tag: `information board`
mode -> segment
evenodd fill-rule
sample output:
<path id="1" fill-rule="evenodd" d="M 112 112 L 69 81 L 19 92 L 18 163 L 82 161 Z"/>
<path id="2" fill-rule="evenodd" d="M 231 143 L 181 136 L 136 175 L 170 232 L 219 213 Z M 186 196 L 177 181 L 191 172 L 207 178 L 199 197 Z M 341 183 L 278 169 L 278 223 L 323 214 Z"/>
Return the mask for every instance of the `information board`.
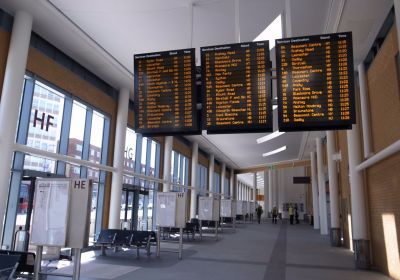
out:
<path id="1" fill-rule="evenodd" d="M 186 213 L 187 200 L 186 193 L 180 192 L 159 192 L 157 194 L 156 217 L 156 226 L 161 227 L 172 227 L 185 228 L 187 220 Z"/>
<path id="2" fill-rule="evenodd" d="M 236 217 L 236 201 L 229 199 L 221 199 L 221 203 L 220 214 L 221 217 Z"/>
<path id="3" fill-rule="evenodd" d="M 212 197 L 199 197 L 199 220 L 218 221 L 219 221 L 220 215 L 220 199 Z"/>
<path id="4" fill-rule="evenodd" d="M 67 234 L 69 213 L 70 189 L 70 179 L 39 179 L 36 181 L 35 194 L 32 227 L 30 243 L 34 245 L 46 246 L 65 247 Z"/>
<path id="5" fill-rule="evenodd" d="M 352 36 L 351 32 L 282 39 L 276 40 L 276 52 L 278 87 L 279 131 L 285 131 L 348 129 L 355 121 L 354 88 L 353 65 Z"/>
<path id="6" fill-rule="evenodd" d="M 134 70 L 135 132 L 147 135 L 158 135 L 189 134 L 200 133 L 200 128 L 197 119 L 197 102 L 195 78 L 195 49 L 184 49 L 171 51 L 143 54 L 138 54 L 134 56 Z"/>
<path id="7" fill-rule="evenodd" d="M 270 70 L 270 57 L 268 41 L 256 42 L 204 47 L 201 48 L 202 82 L 202 114 L 203 128 L 209 133 L 224 133 L 272 131 L 272 116 Z"/>

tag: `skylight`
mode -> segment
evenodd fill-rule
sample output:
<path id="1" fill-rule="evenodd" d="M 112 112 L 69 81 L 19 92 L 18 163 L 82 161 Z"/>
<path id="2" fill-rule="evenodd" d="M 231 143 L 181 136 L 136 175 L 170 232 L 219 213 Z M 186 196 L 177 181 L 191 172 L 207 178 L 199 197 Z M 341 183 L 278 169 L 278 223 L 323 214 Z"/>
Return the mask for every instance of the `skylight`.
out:
<path id="1" fill-rule="evenodd" d="M 271 140 L 284 134 L 286 132 L 281 132 L 278 130 L 276 130 L 276 131 L 267 135 L 257 139 L 257 143 L 260 144 Z"/>
<path id="2" fill-rule="evenodd" d="M 279 14 L 265 29 L 265 30 L 260 33 L 253 41 L 262 41 L 267 40 L 269 41 L 269 45 L 270 51 L 275 45 L 275 39 L 281 39 L 282 37 L 282 27 L 281 14 Z"/>
<path id="3" fill-rule="evenodd" d="M 286 146 L 284 146 L 282 147 L 277 149 L 263 154 L 263 157 L 267 157 L 268 156 L 273 155 L 286 150 Z"/>

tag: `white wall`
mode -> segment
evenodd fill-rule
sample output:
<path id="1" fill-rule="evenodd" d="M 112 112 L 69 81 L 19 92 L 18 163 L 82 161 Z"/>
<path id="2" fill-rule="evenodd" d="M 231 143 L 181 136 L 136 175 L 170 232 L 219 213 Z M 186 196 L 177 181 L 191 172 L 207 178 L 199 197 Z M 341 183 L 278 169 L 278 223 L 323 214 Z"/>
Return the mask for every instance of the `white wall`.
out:
<path id="1" fill-rule="evenodd" d="M 293 184 L 293 177 L 300 176 L 305 176 L 305 167 L 297 167 L 293 168 L 278 169 L 278 178 L 279 200 L 279 210 L 282 214 L 283 218 L 288 218 L 288 213 L 282 209 L 283 207 L 283 203 L 297 203 L 298 205 L 303 202 L 303 211 L 301 211 L 300 206 L 298 210 L 299 214 L 299 218 L 302 219 L 304 213 L 306 213 L 306 184 Z"/>

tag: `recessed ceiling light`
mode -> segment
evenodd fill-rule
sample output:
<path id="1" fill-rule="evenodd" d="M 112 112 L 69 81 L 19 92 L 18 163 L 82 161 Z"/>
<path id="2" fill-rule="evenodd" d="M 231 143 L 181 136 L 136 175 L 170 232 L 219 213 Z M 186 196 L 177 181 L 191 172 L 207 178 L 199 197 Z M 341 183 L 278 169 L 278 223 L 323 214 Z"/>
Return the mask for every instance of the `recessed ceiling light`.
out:
<path id="1" fill-rule="evenodd" d="M 266 157 L 271 155 L 276 154 L 278 153 L 286 150 L 286 146 L 284 146 L 282 147 L 277 149 L 263 154 L 263 157 Z"/>
<path id="2" fill-rule="evenodd" d="M 257 139 L 257 143 L 260 144 L 268 141 L 280 136 L 284 134 L 286 132 L 281 132 L 278 130 L 274 132 L 262 137 Z"/>
<path id="3" fill-rule="evenodd" d="M 272 108 L 273 110 L 277 109 L 278 105 L 273 105 Z"/>

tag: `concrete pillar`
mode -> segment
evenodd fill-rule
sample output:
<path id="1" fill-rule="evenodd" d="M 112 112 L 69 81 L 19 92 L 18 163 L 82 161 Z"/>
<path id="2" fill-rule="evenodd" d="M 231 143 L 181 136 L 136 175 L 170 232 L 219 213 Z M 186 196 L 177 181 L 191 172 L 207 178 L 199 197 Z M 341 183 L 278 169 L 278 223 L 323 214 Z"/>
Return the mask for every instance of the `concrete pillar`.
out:
<path id="1" fill-rule="evenodd" d="M 274 191 L 274 196 L 275 204 L 278 210 L 278 213 L 281 209 L 281 208 L 279 204 L 279 183 L 278 179 L 279 175 L 278 170 L 274 169 L 273 175 L 274 175 L 273 181 Z"/>
<path id="2" fill-rule="evenodd" d="M 351 195 L 352 230 L 353 234 L 353 243 L 355 262 L 356 267 L 362 269 L 370 269 L 371 265 L 370 248 L 370 244 L 367 227 L 367 220 L 365 198 L 366 194 L 364 189 L 362 173 L 356 170 L 356 166 L 361 163 L 360 138 L 358 125 L 353 125 L 351 130 L 347 131 L 348 152 L 349 160 L 349 176 Z"/>
<path id="3" fill-rule="evenodd" d="M 192 147 L 191 169 L 191 186 L 196 188 L 192 188 L 190 192 L 191 192 L 190 216 L 190 217 L 194 218 L 196 217 L 197 205 L 197 188 L 199 188 L 199 186 L 197 186 L 197 181 L 198 153 L 198 144 L 197 142 L 193 142 Z"/>
<path id="4" fill-rule="evenodd" d="M 257 197 L 257 172 L 254 173 L 253 188 L 253 194 L 252 201 L 256 202 L 257 198 L 256 195 Z"/>
<path id="5" fill-rule="evenodd" d="M 327 235 L 328 233 L 327 213 L 326 202 L 326 190 L 324 172 L 323 160 L 323 156 L 322 139 L 320 138 L 316 138 L 317 154 L 317 161 L 318 177 L 319 199 L 319 203 L 320 225 L 320 231 L 321 235 Z"/>
<path id="6" fill-rule="evenodd" d="M 337 247 L 341 246 L 341 235 L 339 215 L 340 215 L 339 210 L 339 193 L 338 189 L 337 168 L 336 163 L 333 158 L 333 156 L 336 152 L 336 148 L 335 144 L 334 133 L 333 131 L 327 131 L 327 161 L 328 165 L 329 185 L 330 200 L 331 222 L 331 230 L 330 234 L 331 240 L 331 245 Z"/>
<path id="7" fill-rule="evenodd" d="M 208 189 L 210 193 L 209 192 L 209 196 L 213 196 L 214 186 L 214 167 L 215 163 L 214 162 L 215 159 L 213 154 L 210 154 L 209 157 L 209 180 Z"/>
<path id="8" fill-rule="evenodd" d="M 230 176 L 230 193 L 231 199 L 236 199 L 236 191 L 235 191 L 236 189 L 234 183 L 235 185 L 235 178 L 234 171 L 235 170 L 231 169 Z"/>
<path id="9" fill-rule="evenodd" d="M 311 174 L 312 178 L 311 179 L 312 187 L 312 191 L 313 211 L 313 215 L 314 229 L 320 229 L 319 207 L 318 188 L 318 182 L 316 158 L 316 153 L 311 151 L 310 155 L 311 161 Z"/>
<path id="10" fill-rule="evenodd" d="M 268 171 L 269 176 L 268 177 L 269 193 L 268 191 L 270 209 L 269 211 L 271 212 L 274 206 L 275 207 L 276 205 L 274 200 L 273 183 L 273 171 L 274 170 L 270 169 Z"/>
<path id="11" fill-rule="evenodd" d="M 1 157 L 0 180 L 0 243 L 3 235 L 3 226 L 8 196 L 8 192 L 10 185 L 10 172 L 13 160 L 14 145 L 18 126 L 20 104 L 22 97 L 22 90 L 27 61 L 33 19 L 31 15 L 23 11 L 18 11 L 15 13 L 8 54 L 0 104 L 0 125 L 1 129 L 0 138 L 0 153 Z"/>
<path id="12" fill-rule="evenodd" d="M 264 209 L 264 213 L 266 216 L 269 214 L 267 213 L 271 211 L 270 197 L 269 192 L 270 187 L 269 182 L 269 174 L 267 170 L 264 170 Z"/>
<path id="13" fill-rule="evenodd" d="M 220 185 L 220 190 L 221 198 L 226 198 L 224 194 L 225 185 L 226 169 L 226 164 L 224 163 L 221 164 L 221 168 Z"/>
<path id="14" fill-rule="evenodd" d="M 126 134 L 128 116 L 129 104 L 129 89 L 120 89 L 119 93 L 118 106 L 116 125 L 113 166 L 117 169 L 112 175 L 111 195 L 110 200 L 109 223 L 109 229 L 120 229 L 120 222 L 121 200 L 123 179 L 124 161 L 124 157 Z"/>
<path id="15" fill-rule="evenodd" d="M 165 139 L 164 146 L 164 150 L 163 171 L 163 180 L 165 181 L 163 184 L 163 192 L 167 192 L 170 191 L 171 187 L 171 161 L 172 153 L 173 141 L 173 137 L 171 136 L 166 136 Z"/>

